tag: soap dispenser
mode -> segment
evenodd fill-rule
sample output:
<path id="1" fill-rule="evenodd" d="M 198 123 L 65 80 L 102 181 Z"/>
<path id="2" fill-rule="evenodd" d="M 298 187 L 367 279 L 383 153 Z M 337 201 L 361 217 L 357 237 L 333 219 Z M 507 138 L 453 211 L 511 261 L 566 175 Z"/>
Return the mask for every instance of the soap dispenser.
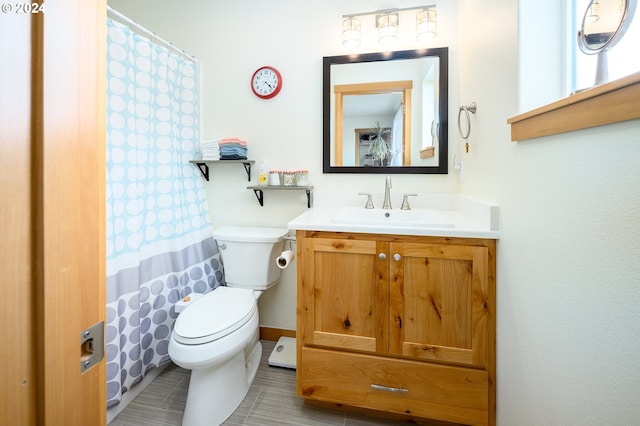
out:
<path id="1" fill-rule="evenodd" d="M 263 185 L 268 185 L 268 181 L 269 169 L 263 160 L 259 167 L 258 174 L 258 185 L 264 186 Z"/>

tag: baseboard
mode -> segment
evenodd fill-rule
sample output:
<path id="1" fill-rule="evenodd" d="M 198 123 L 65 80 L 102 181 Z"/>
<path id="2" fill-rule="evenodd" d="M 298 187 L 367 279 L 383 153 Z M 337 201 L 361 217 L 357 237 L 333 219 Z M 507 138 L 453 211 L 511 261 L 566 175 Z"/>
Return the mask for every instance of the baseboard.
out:
<path id="1" fill-rule="evenodd" d="M 276 341 L 282 336 L 296 338 L 296 331 L 294 330 L 281 329 L 266 327 L 260 327 L 260 339 L 270 341 Z"/>

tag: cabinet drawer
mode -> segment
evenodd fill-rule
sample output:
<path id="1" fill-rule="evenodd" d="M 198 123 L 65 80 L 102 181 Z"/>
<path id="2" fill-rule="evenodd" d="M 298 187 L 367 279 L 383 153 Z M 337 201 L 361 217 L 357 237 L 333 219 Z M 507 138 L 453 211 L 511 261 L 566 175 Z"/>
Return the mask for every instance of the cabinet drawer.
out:
<path id="1" fill-rule="evenodd" d="M 358 354 L 307 347 L 302 347 L 298 371 L 299 395 L 308 399 L 342 404 L 452 422 L 476 425 L 488 425 L 489 390 L 488 375 L 486 371 L 460 367 L 456 367 L 363 354 Z"/>

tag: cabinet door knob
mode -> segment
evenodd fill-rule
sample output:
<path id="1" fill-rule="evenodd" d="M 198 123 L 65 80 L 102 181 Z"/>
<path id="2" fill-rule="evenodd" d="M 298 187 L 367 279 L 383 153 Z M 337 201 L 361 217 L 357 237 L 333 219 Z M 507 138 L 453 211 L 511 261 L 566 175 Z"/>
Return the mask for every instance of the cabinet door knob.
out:
<path id="1" fill-rule="evenodd" d="M 401 255 L 397 253 L 396 252 L 393 256 L 393 259 L 396 261 L 400 261 L 401 257 Z"/>
<path id="2" fill-rule="evenodd" d="M 379 257 L 380 260 L 385 260 L 387 256 L 386 255 L 385 253 L 379 253 L 378 257 Z"/>

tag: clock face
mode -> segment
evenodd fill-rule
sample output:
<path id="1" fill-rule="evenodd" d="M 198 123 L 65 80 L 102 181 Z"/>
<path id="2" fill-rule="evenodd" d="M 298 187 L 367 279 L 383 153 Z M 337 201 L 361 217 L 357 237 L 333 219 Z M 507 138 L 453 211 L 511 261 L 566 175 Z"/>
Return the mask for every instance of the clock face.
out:
<path id="1" fill-rule="evenodd" d="M 264 66 L 255 71 L 251 80 L 252 89 L 255 95 L 263 99 L 269 99 L 275 97 L 280 91 L 282 87 L 282 79 L 280 73 L 275 68 L 268 66 Z"/>

